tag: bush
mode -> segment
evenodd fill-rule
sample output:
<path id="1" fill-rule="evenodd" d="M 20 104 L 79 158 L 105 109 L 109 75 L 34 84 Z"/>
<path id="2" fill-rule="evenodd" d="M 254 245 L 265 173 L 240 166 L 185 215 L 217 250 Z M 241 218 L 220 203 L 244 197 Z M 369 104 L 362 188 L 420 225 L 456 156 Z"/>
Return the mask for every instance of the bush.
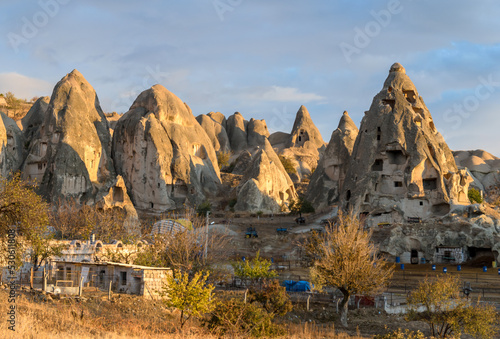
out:
<path id="1" fill-rule="evenodd" d="M 483 201 L 483 199 L 480 191 L 474 188 L 469 188 L 468 193 L 468 197 L 471 203 L 482 203 Z"/>
<path id="2" fill-rule="evenodd" d="M 212 332 L 220 336 L 228 335 L 229 337 L 248 336 L 258 337 L 265 336 L 269 337 L 283 335 L 285 330 L 280 326 L 272 322 L 274 316 L 254 303 L 247 303 L 233 298 L 228 301 L 218 302 L 208 318 L 203 321 L 203 325 Z"/>
<path id="3" fill-rule="evenodd" d="M 211 209 L 212 207 L 210 202 L 209 201 L 205 201 L 197 207 L 197 213 L 198 215 L 203 217 L 206 216 L 206 213 L 211 211 Z"/>
<path id="4" fill-rule="evenodd" d="M 217 158 L 219 169 L 221 169 L 229 165 L 229 160 L 231 156 L 231 153 L 227 151 L 219 151 L 217 154 Z"/>
<path id="5" fill-rule="evenodd" d="M 289 207 L 291 214 L 310 213 L 314 213 L 315 211 L 314 207 L 313 207 L 311 202 L 302 197 L 300 197 L 296 200 L 294 200 L 290 203 Z"/>
<path id="6" fill-rule="evenodd" d="M 263 308 L 269 313 L 282 316 L 286 314 L 292 310 L 292 304 L 290 300 L 290 296 L 288 295 L 284 286 L 280 286 L 278 280 L 271 280 L 264 283 L 262 289 L 251 288 L 249 294 L 249 299 L 251 302 L 255 301 L 261 303 Z"/>
<path id="7" fill-rule="evenodd" d="M 292 160 L 282 155 L 279 155 L 279 158 L 285 170 L 289 175 L 292 174 L 296 174 L 297 172 L 294 165 L 293 164 Z"/>

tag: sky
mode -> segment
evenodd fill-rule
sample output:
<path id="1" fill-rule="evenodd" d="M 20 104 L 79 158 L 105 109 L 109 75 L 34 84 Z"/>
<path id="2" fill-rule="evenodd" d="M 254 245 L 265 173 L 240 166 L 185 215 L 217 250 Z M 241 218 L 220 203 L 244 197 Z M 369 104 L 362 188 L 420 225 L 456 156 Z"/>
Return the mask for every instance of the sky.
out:
<path id="1" fill-rule="evenodd" d="M 126 112 L 137 96 L 152 85 L 160 83 L 189 105 L 195 116 L 217 110 L 228 116 L 238 111 L 246 118 L 265 119 L 271 131 L 290 131 L 300 105 L 306 106 L 326 142 L 336 128 L 343 111 L 347 110 L 358 127 L 374 96 L 381 90 L 391 65 L 395 62 L 401 63 L 431 112 L 436 126 L 452 150 L 483 149 L 500 157 L 499 129 L 500 75 L 500 2 L 492 0 L 479 1 L 461 0 L 385 0 L 333 1 L 266 0 L 102 1 L 55 0 L 21 1 L 0 1 L 0 94 L 10 91 L 19 97 L 50 96 L 56 83 L 76 67 L 94 88 L 105 112 Z"/>

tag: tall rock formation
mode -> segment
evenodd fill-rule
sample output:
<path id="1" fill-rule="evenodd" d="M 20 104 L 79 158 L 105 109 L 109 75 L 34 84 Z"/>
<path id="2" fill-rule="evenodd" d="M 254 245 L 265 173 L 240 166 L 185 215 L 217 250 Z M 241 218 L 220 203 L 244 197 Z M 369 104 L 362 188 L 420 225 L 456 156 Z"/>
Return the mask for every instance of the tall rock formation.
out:
<path id="1" fill-rule="evenodd" d="M 302 105 L 297 112 L 293 127 L 291 133 L 287 134 L 279 132 L 274 133 L 269 138 L 273 146 L 278 150 L 279 154 L 291 159 L 295 166 L 296 172 L 292 178 L 295 182 L 299 182 L 302 178 L 307 178 L 317 166 L 319 160 L 325 149 L 326 145 L 321 136 L 319 131 L 313 122 L 311 117 L 306 107 Z"/>
<path id="2" fill-rule="evenodd" d="M 139 95 L 129 110 L 118 122 L 113 135 L 113 156 L 117 173 L 123 177 L 128 192 L 137 209 L 161 212 L 169 209 L 182 208 L 185 202 L 197 205 L 207 198 L 216 194 L 220 183 L 220 177 L 215 150 L 210 139 L 192 114 L 191 109 L 176 96 L 161 85 L 156 85 Z"/>
<path id="3" fill-rule="evenodd" d="M 258 211 L 275 213 L 280 211 L 283 205 L 287 206 L 289 202 L 297 197 L 294 185 L 269 142 L 266 138 L 263 145 L 253 157 L 250 166 L 244 175 L 238 190 L 237 204 L 233 207 L 239 211 L 245 211 L 256 212 Z"/>
<path id="4" fill-rule="evenodd" d="M 108 124 L 100 105 L 95 91 L 87 81 L 77 70 L 74 70 L 57 83 L 52 94 L 49 105 L 43 115 L 43 107 L 42 100 L 38 109 L 26 119 L 27 126 L 26 133 L 33 133 L 33 137 L 30 143 L 28 155 L 23 165 L 23 177 L 37 180 L 42 194 L 50 200 L 54 200 L 71 197 L 81 201 L 94 201 L 99 194 L 105 193 L 114 180 L 115 176 L 111 154 L 111 140 Z M 42 123 L 34 134 L 30 126 L 34 128 L 44 115 Z"/>
<path id="5" fill-rule="evenodd" d="M 24 139 L 21 131 L 15 121 L 2 112 L 0 112 L 0 174 L 4 177 L 8 176 L 10 172 L 19 170 L 22 164 L 24 153 Z"/>
<path id="6" fill-rule="evenodd" d="M 293 127 L 287 144 L 288 148 L 294 147 L 298 148 L 302 148 L 318 152 L 318 150 L 324 148 L 325 144 L 319 131 L 313 122 L 308 111 L 306 107 L 302 105 L 297 112 Z"/>
<path id="7" fill-rule="evenodd" d="M 357 135 L 358 135 L 358 129 L 345 110 L 342 116 L 336 130 L 332 133 L 330 141 L 313 174 L 307 189 L 306 197 L 314 206 L 318 211 L 338 201 L 339 195 L 345 179 L 347 168 Z"/>
<path id="8" fill-rule="evenodd" d="M 231 147 L 231 148 L 235 154 L 243 150 L 248 148 L 247 139 L 247 125 L 248 123 L 239 112 L 236 112 L 228 118 L 226 122 L 226 128 Z"/>
<path id="9" fill-rule="evenodd" d="M 201 126 L 205 131 L 207 135 L 211 141 L 215 151 L 217 152 L 221 151 L 226 152 L 230 151 L 230 145 L 227 133 L 225 128 L 219 121 L 215 120 L 209 115 L 202 114 L 195 118 Z"/>
<path id="10" fill-rule="evenodd" d="M 343 209 L 351 210 L 357 215 L 368 217 L 368 223 L 372 225 L 385 222 L 404 222 L 411 218 L 427 218 L 446 215 L 454 204 L 468 204 L 467 192 L 469 184 L 472 180 L 465 170 L 458 170 L 452 154 L 441 135 L 435 128 L 431 115 L 402 66 L 397 63 L 392 66 L 382 89 L 374 98 L 369 111 L 365 112 L 355 144 L 341 196 Z"/>
<path id="11" fill-rule="evenodd" d="M 21 120 L 23 134 L 25 138 L 28 142 L 32 140 L 33 136 L 42 124 L 45 118 L 45 114 L 49 106 L 50 98 L 46 96 L 44 97 L 40 97 L 33 105 L 25 116 Z"/>
<path id="12" fill-rule="evenodd" d="M 252 118 L 247 125 L 247 143 L 248 147 L 264 146 L 266 140 L 270 135 L 265 120 L 257 120 Z"/>

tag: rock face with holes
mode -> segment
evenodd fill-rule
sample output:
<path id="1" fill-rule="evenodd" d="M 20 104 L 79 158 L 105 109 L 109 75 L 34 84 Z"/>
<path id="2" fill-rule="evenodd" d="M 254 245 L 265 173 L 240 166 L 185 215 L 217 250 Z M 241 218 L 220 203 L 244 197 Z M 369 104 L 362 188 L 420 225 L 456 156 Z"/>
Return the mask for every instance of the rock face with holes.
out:
<path id="1" fill-rule="evenodd" d="M 197 205 L 209 197 L 216 195 L 221 182 L 215 151 L 211 140 L 192 114 L 191 109 L 176 96 L 161 85 L 156 85 L 139 95 L 129 110 L 117 123 L 113 137 L 113 156 L 117 173 L 122 176 L 136 209 L 159 213 L 169 209 L 182 208 L 185 203 Z"/>
<path id="2" fill-rule="evenodd" d="M 48 106 L 44 112 L 44 98 L 38 101 L 39 107 L 27 117 L 25 133 L 32 134 L 28 155 L 23 165 L 23 178 L 36 180 L 39 184 L 40 191 L 48 200 L 52 201 L 62 198 L 74 198 L 78 201 L 91 203 L 107 190 L 114 180 L 115 174 L 111 154 L 111 140 L 108 124 L 100 105 L 95 91 L 78 70 L 74 70 L 56 84 Z"/>
<path id="3" fill-rule="evenodd" d="M 293 127 L 290 134 L 279 132 L 273 133 L 269 138 L 274 148 L 278 150 L 279 154 L 291 160 L 295 167 L 296 173 L 292 175 L 293 182 L 299 182 L 301 179 L 309 177 L 316 167 L 321 156 L 325 150 L 326 146 L 319 131 L 313 122 L 307 109 L 305 106 L 301 106 L 297 112 Z"/>
<path id="4" fill-rule="evenodd" d="M 358 129 L 346 111 L 341 118 L 337 129 L 332 133 L 330 141 L 313 174 L 307 189 L 306 197 L 318 211 L 337 202 L 339 197 L 339 193 L 343 186 L 346 175 L 346 171 L 358 132 Z"/>
<path id="5" fill-rule="evenodd" d="M 10 172 L 19 170 L 22 164 L 24 153 L 24 139 L 22 131 L 20 130 L 15 121 L 2 112 L 0 112 L 0 174 L 4 177 L 8 176 Z"/>
<path id="6" fill-rule="evenodd" d="M 426 219 L 446 215 L 454 205 L 470 204 L 467 197 L 468 187 L 472 179 L 466 170 L 458 170 L 452 154 L 441 135 L 435 128 L 431 115 L 410 79 L 401 65 L 397 63 L 392 66 L 382 89 L 374 98 L 369 111 L 365 112 L 354 147 L 341 196 L 342 207 L 346 210 L 352 210 L 357 216 L 368 217 L 367 222 L 370 226 L 382 223 L 405 222 L 414 218 Z"/>
<path id="7" fill-rule="evenodd" d="M 297 196 L 293 183 L 286 172 L 277 155 L 268 141 L 264 139 L 264 146 L 260 147 L 252 158 L 250 165 L 243 177 L 238 188 L 237 202 L 234 208 L 238 211 L 243 211 L 256 212 L 261 211 L 265 213 L 275 213 L 280 211 L 282 206 L 286 207 L 293 198 L 294 200 Z"/>

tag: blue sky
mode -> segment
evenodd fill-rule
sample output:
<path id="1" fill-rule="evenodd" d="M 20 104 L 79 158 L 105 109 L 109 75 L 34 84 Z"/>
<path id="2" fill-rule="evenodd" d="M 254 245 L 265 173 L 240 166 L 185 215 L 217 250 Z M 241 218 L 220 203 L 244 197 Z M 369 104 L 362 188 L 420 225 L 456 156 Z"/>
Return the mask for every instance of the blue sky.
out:
<path id="1" fill-rule="evenodd" d="M 42 0 L 38 1 L 0 1 L 0 92 L 11 91 L 22 97 L 50 95 L 53 87 L 63 76 L 76 67 L 96 89 L 103 111 L 125 112 L 139 93 L 157 83 L 161 83 L 187 103 L 196 115 L 218 110 L 227 116 L 239 110 L 245 118 L 266 119 L 270 130 L 290 131 L 299 106 L 305 104 L 326 142 L 336 127 L 343 111 L 347 110 L 358 126 L 374 95 L 380 91 L 392 63 L 401 62 L 430 110 L 437 127 L 453 150 L 482 148 L 500 157 L 498 130 L 500 126 L 500 24 L 500 3 L 494 0 L 486 1 L 457 0 L 451 1 L 404 0 L 376 1 L 221 0 L 149 1 L 111 1 Z"/>

